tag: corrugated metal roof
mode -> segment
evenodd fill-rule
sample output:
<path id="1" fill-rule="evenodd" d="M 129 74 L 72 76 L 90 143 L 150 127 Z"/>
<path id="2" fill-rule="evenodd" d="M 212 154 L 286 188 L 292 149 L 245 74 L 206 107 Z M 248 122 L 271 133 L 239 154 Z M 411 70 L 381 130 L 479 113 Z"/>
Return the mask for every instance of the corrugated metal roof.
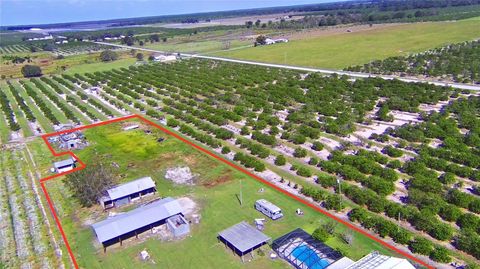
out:
<path id="1" fill-rule="evenodd" d="M 372 252 L 362 258 L 358 261 L 346 268 L 349 269 L 416 269 L 408 260 L 389 256 L 379 254 L 378 252 Z"/>
<path id="2" fill-rule="evenodd" d="M 251 249 L 272 239 L 250 225 L 244 221 L 242 222 L 220 232 L 219 235 L 221 237 L 238 250 L 243 253 L 246 251 Z"/>
<path id="3" fill-rule="evenodd" d="M 155 183 L 152 179 L 151 177 L 144 177 L 133 181 L 117 186 L 108 190 L 107 191 L 108 195 L 111 200 L 113 200 L 127 196 L 150 188 L 155 187 Z"/>
<path id="4" fill-rule="evenodd" d="M 137 208 L 126 213 L 120 214 L 94 224 L 92 226 L 97 236 L 98 240 L 102 243 L 151 224 L 168 218 L 177 214 L 182 213 L 182 209 L 179 203 L 174 199 L 170 197 L 165 198 Z"/>
<path id="5" fill-rule="evenodd" d="M 272 203 L 264 199 L 260 199 L 256 201 L 256 202 L 260 204 L 271 212 L 277 212 L 282 210 L 279 207 Z"/>
<path id="6" fill-rule="evenodd" d="M 73 158 L 71 158 L 57 162 L 54 163 L 54 167 L 58 169 L 59 168 L 67 166 L 71 166 L 72 165 L 76 162 L 75 161 Z"/>
<path id="7" fill-rule="evenodd" d="M 342 257 L 341 259 L 336 261 L 327 267 L 327 269 L 344 269 L 353 264 L 354 264 L 354 261 L 353 261 L 347 257 Z"/>

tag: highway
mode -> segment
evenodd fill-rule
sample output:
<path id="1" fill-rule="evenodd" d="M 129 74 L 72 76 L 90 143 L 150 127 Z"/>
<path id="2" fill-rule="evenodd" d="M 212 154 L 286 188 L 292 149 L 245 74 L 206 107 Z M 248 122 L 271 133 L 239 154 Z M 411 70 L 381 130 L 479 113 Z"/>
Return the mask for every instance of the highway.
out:
<path id="1" fill-rule="evenodd" d="M 401 81 L 412 83 L 427 83 L 439 86 L 449 86 L 456 89 L 480 91 L 480 85 L 476 85 L 457 83 L 450 83 L 439 81 L 414 78 L 409 78 L 391 75 L 386 75 L 367 73 L 363 73 L 329 69 L 315 68 L 287 65 L 251 61 L 227 58 L 196 54 L 180 53 L 174 53 L 180 55 L 181 57 L 185 57 L 205 59 L 229 62 L 277 68 L 281 68 L 309 72 L 316 72 L 326 74 L 332 74 L 345 75 L 354 78 L 361 78 L 376 77 L 388 80 L 397 79 Z M 125 45 L 113 44 L 105 42 L 94 42 L 94 43 L 129 49 L 133 49 L 138 50 L 159 53 L 166 53 L 168 52 L 153 49 L 134 47 Z"/>

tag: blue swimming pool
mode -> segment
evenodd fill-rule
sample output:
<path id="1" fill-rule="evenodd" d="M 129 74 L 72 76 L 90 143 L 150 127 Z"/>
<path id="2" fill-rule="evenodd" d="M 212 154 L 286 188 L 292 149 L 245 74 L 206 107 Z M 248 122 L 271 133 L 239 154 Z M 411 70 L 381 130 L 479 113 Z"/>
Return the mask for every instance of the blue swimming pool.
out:
<path id="1" fill-rule="evenodd" d="M 322 259 L 317 255 L 313 249 L 306 245 L 301 245 L 297 247 L 296 247 L 291 253 L 294 257 L 305 264 L 308 268 L 313 269 L 322 269 L 326 268 L 329 264 L 330 263 L 326 260 Z"/>

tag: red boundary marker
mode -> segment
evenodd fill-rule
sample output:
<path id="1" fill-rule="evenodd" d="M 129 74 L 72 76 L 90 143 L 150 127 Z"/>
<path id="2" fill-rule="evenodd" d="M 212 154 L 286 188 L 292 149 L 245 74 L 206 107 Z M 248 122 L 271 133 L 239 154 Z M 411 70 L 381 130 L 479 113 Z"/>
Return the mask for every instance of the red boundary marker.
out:
<path id="1" fill-rule="evenodd" d="M 77 160 L 80 166 L 68 171 L 50 176 L 40 179 L 40 183 L 53 216 L 68 251 L 73 264 L 76 269 L 79 268 L 78 264 L 64 232 L 60 221 L 57 215 L 52 201 L 45 186 L 45 182 L 82 169 L 87 166 L 73 152 L 69 151 L 61 152 L 57 153 L 48 140 L 49 137 L 95 127 L 135 118 L 140 120 L 159 129 L 165 133 L 174 137 L 208 155 L 249 176 L 258 181 L 288 196 L 328 217 L 336 221 L 341 223 L 351 229 L 364 235 L 380 244 L 417 263 L 430 269 L 434 269 L 434 267 L 428 264 L 408 253 L 393 246 L 347 221 L 343 220 L 329 212 L 313 204 L 308 201 L 293 194 L 258 176 L 244 168 L 237 165 L 198 145 L 178 134 L 169 130 L 164 127 L 149 120 L 140 115 L 136 114 L 105 121 L 83 126 L 77 128 L 46 134 L 41 136 L 54 157 L 68 155 Z"/>

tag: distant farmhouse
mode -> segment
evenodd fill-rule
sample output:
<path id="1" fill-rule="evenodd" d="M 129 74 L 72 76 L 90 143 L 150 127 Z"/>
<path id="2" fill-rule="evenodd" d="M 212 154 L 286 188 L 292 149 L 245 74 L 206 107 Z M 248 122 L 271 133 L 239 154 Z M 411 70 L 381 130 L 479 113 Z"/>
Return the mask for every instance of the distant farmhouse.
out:
<path id="1" fill-rule="evenodd" d="M 156 62 L 170 62 L 178 60 L 176 59 L 178 58 L 174 55 L 154 54 L 156 55 L 153 55 L 153 60 Z"/>
<path id="2" fill-rule="evenodd" d="M 108 246 L 118 243 L 122 244 L 123 240 L 130 238 L 134 236 L 138 239 L 138 235 L 160 225 L 167 224 L 167 228 L 176 236 L 184 235 L 190 231 L 189 224 L 183 217 L 183 211 L 181 206 L 178 201 L 170 197 L 155 201 L 125 213 L 117 215 L 91 225 L 99 242 L 102 244 L 105 252 Z"/>
<path id="3" fill-rule="evenodd" d="M 274 39 L 270 38 L 266 38 L 265 41 L 265 45 L 269 45 L 279 43 L 285 43 L 289 42 L 289 40 L 284 38 Z"/>
<path id="4" fill-rule="evenodd" d="M 156 191 L 156 186 L 154 182 L 151 177 L 143 177 L 127 183 L 117 186 L 106 191 L 106 195 L 100 198 L 100 203 L 104 209 L 107 209 L 124 205 L 148 195 L 154 194 Z"/>
<path id="5" fill-rule="evenodd" d="M 57 162 L 56 161 L 53 165 L 53 172 L 61 173 L 72 170 L 76 167 L 76 160 L 72 158 L 70 158 L 68 159 Z"/>

